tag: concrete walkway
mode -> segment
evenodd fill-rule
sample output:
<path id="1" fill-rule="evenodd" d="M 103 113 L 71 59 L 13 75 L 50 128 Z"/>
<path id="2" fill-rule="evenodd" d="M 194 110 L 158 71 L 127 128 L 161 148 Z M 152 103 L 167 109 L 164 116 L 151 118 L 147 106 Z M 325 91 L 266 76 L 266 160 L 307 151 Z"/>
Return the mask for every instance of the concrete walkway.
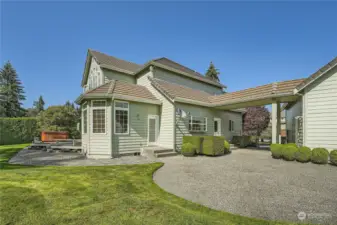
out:
<path id="1" fill-rule="evenodd" d="M 78 153 L 66 152 L 48 152 L 40 150 L 33 150 L 23 149 L 16 155 L 10 159 L 9 163 L 13 164 L 30 165 L 47 165 L 70 166 L 96 166 L 113 165 L 136 164 L 143 164 L 152 163 L 156 161 L 156 159 L 152 159 L 140 156 L 124 156 L 119 158 L 109 159 L 87 159 L 82 155 Z"/>
<path id="2" fill-rule="evenodd" d="M 161 159 L 166 164 L 154 174 L 154 181 L 165 190 L 176 195 L 211 208 L 245 216 L 273 220 L 281 220 L 299 222 L 298 213 L 305 212 L 307 216 L 305 222 L 328 224 L 336 224 L 337 218 L 337 167 L 329 165 L 318 165 L 310 163 L 305 164 L 273 159 L 269 151 L 249 150 L 240 149 L 234 151 L 229 155 L 218 157 L 208 157 L 204 156 L 190 157 L 177 156 Z"/>

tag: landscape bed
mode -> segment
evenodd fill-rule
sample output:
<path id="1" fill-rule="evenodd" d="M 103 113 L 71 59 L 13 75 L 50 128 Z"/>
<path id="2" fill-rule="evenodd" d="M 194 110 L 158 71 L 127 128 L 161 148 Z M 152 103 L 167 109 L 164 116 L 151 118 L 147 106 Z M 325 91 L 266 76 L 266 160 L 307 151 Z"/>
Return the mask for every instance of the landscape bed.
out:
<path id="1" fill-rule="evenodd" d="M 7 164 L 8 160 L 21 148 L 25 147 L 25 145 L 12 146 L 0 147 L 0 154 L 2 162 L 5 166 L 0 172 L 0 212 L 1 224 L 134 224 L 257 224 L 291 224 L 281 222 L 267 221 L 240 216 L 214 210 L 185 200 L 164 191 L 155 184 L 152 179 L 153 173 L 164 164 L 158 163 L 139 165 L 77 167 L 32 167 Z"/>

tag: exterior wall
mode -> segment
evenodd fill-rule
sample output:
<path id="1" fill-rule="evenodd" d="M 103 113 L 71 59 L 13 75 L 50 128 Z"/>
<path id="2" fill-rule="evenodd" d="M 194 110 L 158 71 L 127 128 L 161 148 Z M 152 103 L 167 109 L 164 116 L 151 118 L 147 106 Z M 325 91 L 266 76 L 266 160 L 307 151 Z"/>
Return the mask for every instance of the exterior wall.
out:
<path id="1" fill-rule="evenodd" d="M 110 81 L 108 80 L 120 80 L 131 83 L 135 84 L 136 82 L 135 76 L 134 78 L 133 75 L 129 75 L 115 71 L 104 69 L 103 68 L 104 78 L 104 82 L 106 83 Z"/>
<path id="2" fill-rule="evenodd" d="M 185 112 L 186 116 L 185 117 L 179 116 L 181 115 L 176 114 L 176 124 L 175 122 L 176 135 L 175 146 L 177 151 L 180 151 L 183 140 L 183 136 L 189 136 L 193 135 L 200 136 L 214 136 L 214 118 L 221 118 L 221 136 L 224 136 L 226 140 L 231 140 L 234 135 L 241 135 L 242 129 L 242 117 L 241 113 L 233 112 L 229 111 L 215 110 L 210 108 L 180 103 L 176 103 L 176 108 L 178 108 Z M 188 128 L 189 128 L 189 116 L 207 117 L 207 132 L 190 132 Z M 229 120 L 234 120 L 234 131 L 229 131 Z"/>
<path id="3" fill-rule="evenodd" d="M 97 76 L 97 87 L 103 84 L 103 74 L 102 70 L 94 58 L 92 56 L 90 67 L 88 73 L 89 73 L 86 85 L 87 85 L 86 89 L 84 91 L 88 90 L 92 83 L 92 78 L 93 76 Z"/>
<path id="4" fill-rule="evenodd" d="M 216 87 L 212 85 L 185 77 L 184 75 L 179 75 L 175 73 L 171 72 L 158 68 L 156 68 L 154 72 L 154 77 L 160 79 L 173 83 L 186 86 L 193 89 L 200 90 L 204 91 L 213 95 L 216 94 L 222 94 L 222 88 Z"/>
<path id="5" fill-rule="evenodd" d="M 312 148 L 317 147 L 322 147 L 326 148 L 330 150 L 337 149 L 337 93 L 336 89 L 337 85 L 337 66 L 329 72 L 328 73 L 304 90 L 304 145 Z"/>
<path id="6" fill-rule="evenodd" d="M 88 103 L 90 107 L 88 109 L 88 132 L 86 136 L 87 144 L 86 143 L 87 149 L 87 157 L 90 158 L 111 158 L 111 137 L 112 133 L 111 124 L 111 102 L 112 101 L 108 100 L 105 108 L 106 112 L 105 115 L 106 121 L 105 122 L 106 129 L 106 133 L 97 134 L 92 132 L 92 123 L 93 125 L 92 118 L 92 101 L 89 101 Z"/>
<path id="7" fill-rule="evenodd" d="M 112 106 L 112 130 L 113 134 L 112 139 L 112 154 L 113 156 L 117 155 L 121 153 L 140 151 L 143 146 L 147 146 L 148 138 L 148 115 L 159 115 L 159 107 L 161 106 L 156 105 L 141 103 L 133 102 L 129 102 L 129 134 L 114 134 L 114 125 L 115 127 L 114 120 L 115 115 L 114 108 L 114 103 Z"/>
<path id="8" fill-rule="evenodd" d="M 303 109 L 302 104 L 303 106 L 302 99 L 299 100 L 299 101 L 294 104 L 291 108 L 285 111 L 286 113 L 286 119 L 287 137 L 287 142 L 290 143 L 294 143 L 296 142 L 295 137 L 295 117 L 300 116 L 302 116 Z"/>
<path id="9" fill-rule="evenodd" d="M 160 132 L 157 141 L 159 146 L 170 148 L 174 149 L 174 115 L 175 109 L 173 103 L 171 102 L 156 89 L 152 86 L 148 78 L 148 76 L 153 77 L 153 75 L 152 71 L 146 71 L 138 77 L 137 82 L 138 85 L 142 85 L 148 88 L 149 91 L 158 99 L 162 102 L 159 119 Z"/>
<path id="10" fill-rule="evenodd" d="M 83 111 L 82 109 L 81 116 L 81 137 L 82 153 L 85 154 L 88 152 L 89 146 L 89 131 L 90 131 L 88 127 L 89 127 L 90 109 L 90 104 L 87 104 L 87 116 L 85 119 L 83 115 Z M 87 120 L 87 133 L 84 133 L 84 125 L 83 127 L 84 122 L 82 121 Z"/>

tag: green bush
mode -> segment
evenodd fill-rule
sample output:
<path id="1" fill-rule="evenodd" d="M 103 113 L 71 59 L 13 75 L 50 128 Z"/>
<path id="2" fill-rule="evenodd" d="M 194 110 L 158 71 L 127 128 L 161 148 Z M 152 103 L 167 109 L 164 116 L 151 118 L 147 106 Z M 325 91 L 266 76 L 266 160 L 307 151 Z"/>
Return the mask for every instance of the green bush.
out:
<path id="1" fill-rule="evenodd" d="M 196 148 L 193 144 L 189 143 L 184 143 L 182 146 L 182 152 L 181 150 L 182 155 L 187 156 L 194 156 L 196 153 Z"/>
<path id="2" fill-rule="evenodd" d="M 295 160 L 295 155 L 298 151 L 298 148 L 290 145 L 290 146 L 285 145 L 283 146 L 282 147 L 282 158 L 288 161 L 292 161 Z"/>
<path id="3" fill-rule="evenodd" d="M 271 143 L 270 148 L 272 155 L 272 157 L 277 159 L 282 158 L 282 150 L 283 146 L 280 144 L 272 144 Z"/>
<path id="4" fill-rule="evenodd" d="M 202 154 L 212 156 L 223 155 L 224 153 L 224 137 L 218 136 L 202 136 Z"/>
<path id="5" fill-rule="evenodd" d="M 240 148 L 244 148 L 248 146 L 250 143 L 251 145 L 251 136 L 233 136 L 231 142 L 233 144 L 240 146 Z"/>
<path id="6" fill-rule="evenodd" d="M 329 154 L 328 150 L 327 150 L 324 148 L 316 148 L 312 150 L 312 154 L 311 159 L 312 162 L 318 164 L 327 164 L 328 162 Z"/>
<path id="7" fill-rule="evenodd" d="M 298 148 L 298 146 L 294 143 L 288 143 L 286 144 L 285 145 L 285 146 L 289 146 Z"/>
<path id="8" fill-rule="evenodd" d="M 295 155 L 295 157 L 296 161 L 303 162 L 309 162 L 311 159 L 311 149 L 307 147 L 303 146 L 302 148 L 301 146 Z"/>
<path id="9" fill-rule="evenodd" d="M 336 165 L 337 167 L 337 150 L 334 150 L 330 152 L 330 162 L 332 165 Z"/>
<path id="10" fill-rule="evenodd" d="M 33 141 L 34 137 L 39 136 L 37 125 L 37 121 L 36 118 L 24 117 L 22 118 L 0 118 L 0 145 L 5 145 L 16 144 L 27 143 Z"/>
<path id="11" fill-rule="evenodd" d="M 224 143 L 224 152 L 225 154 L 230 153 L 230 146 L 229 142 L 225 140 Z"/>
<path id="12" fill-rule="evenodd" d="M 201 138 L 200 136 L 183 136 L 183 144 L 188 143 L 189 143 L 193 144 L 196 148 L 196 153 L 198 154 L 202 153 L 201 152 L 202 145 Z"/>

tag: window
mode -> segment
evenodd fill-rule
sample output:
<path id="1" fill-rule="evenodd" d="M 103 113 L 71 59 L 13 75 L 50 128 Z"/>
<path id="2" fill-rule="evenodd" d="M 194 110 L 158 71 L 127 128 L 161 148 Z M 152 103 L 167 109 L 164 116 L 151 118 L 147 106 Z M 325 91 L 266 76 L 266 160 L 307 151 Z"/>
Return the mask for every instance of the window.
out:
<path id="1" fill-rule="evenodd" d="M 191 116 L 189 120 L 189 129 L 190 131 L 199 132 L 203 132 L 207 131 L 207 118 L 205 117 L 197 117 Z"/>
<path id="2" fill-rule="evenodd" d="M 105 116 L 106 108 L 105 110 L 106 102 L 107 101 L 101 100 L 99 101 L 93 101 L 92 106 L 92 114 L 93 128 L 92 132 L 95 133 L 105 133 L 106 119 L 106 114 Z"/>
<path id="3" fill-rule="evenodd" d="M 82 117 L 83 125 L 83 133 L 86 134 L 87 132 L 87 103 L 85 103 L 82 105 L 83 119 Z"/>
<path id="4" fill-rule="evenodd" d="M 115 113 L 115 134 L 128 134 L 129 132 L 129 104 L 130 103 L 126 102 L 115 101 L 115 105 L 114 109 Z"/>
<path id="5" fill-rule="evenodd" d="M 234 121 L 230 120 L 229 121 L 229 131 L 234 131 Z"/>
<path id="6" fill-rule="evenodd" d="M 216 120 L 214 120 L 214 132 L 218 132 L 218 121 Z"/>

